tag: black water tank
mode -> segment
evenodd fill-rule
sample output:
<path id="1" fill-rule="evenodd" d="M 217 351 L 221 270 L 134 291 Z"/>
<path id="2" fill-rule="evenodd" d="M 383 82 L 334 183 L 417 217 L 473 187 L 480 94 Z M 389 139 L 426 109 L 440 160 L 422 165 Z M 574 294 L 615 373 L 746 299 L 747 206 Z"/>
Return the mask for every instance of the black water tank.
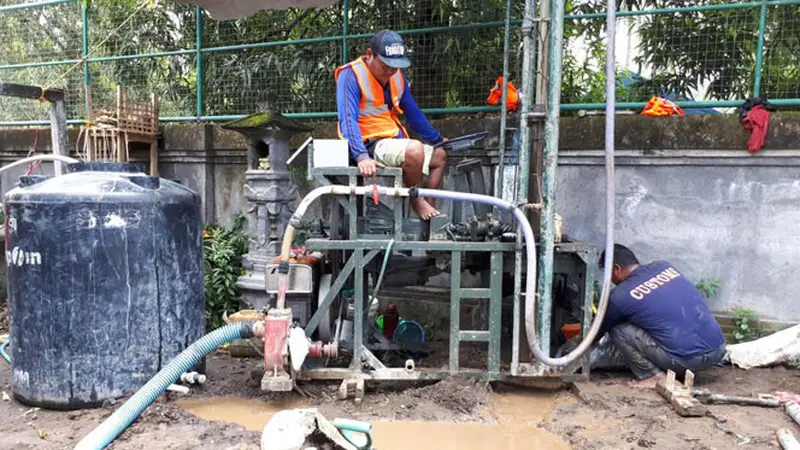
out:
<path id="1" fill-rule="evenodd" d="M 70 173 L 52 178 L 21 178 L 20 186 L 5 194 L 8 279 L 11 320 L 12 392 L 17 399 L 31 405 L 60 409 L 73 409 L 98 405 L 107 399 L 118 398 L 143 385 L 178 353 L 204 334 L 204 309 L 201 208 L 198 194 L 174 182 L 145 175 L 139 165 L 112 163 L 81 163 L 68 166 Z"/>

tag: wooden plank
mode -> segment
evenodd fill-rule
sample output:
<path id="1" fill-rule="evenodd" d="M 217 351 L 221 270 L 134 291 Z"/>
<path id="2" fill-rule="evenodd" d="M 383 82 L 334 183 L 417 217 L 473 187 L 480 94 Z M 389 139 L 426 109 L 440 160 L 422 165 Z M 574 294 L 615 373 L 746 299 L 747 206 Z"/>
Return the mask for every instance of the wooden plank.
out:
<path id="1" fill-rule="evenodd" d="M 43 90 L 43 88 L 38 86 L 25 85 L 10 83 L 0 83 L 0 95 L 9 96 L 26 99 L 35 100 L 43 98 L 51 102 L 64 101 L 64 91 L 60 89 L 51 89 Z"/>

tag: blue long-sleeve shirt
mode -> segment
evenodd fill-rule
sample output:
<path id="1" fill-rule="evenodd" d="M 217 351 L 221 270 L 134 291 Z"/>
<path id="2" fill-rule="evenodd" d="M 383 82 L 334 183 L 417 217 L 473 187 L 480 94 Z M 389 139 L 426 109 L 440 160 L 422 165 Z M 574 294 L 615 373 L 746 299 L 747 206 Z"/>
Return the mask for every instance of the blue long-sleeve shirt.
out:
<path id="1" fill-rule="evenodd" d="M 609 304 L 598 337 L 602 337 L 605 333 L 621 323 L 627 322 L 646 331 L 669 353 L 678 358 L 686 358 L 719 348 L 725 341 L 719 325 L 709 310 L 702 296 L 691 282 L 681 275 L 669 262 L 659 261 L 639 267 L 633 271 L 628 278 L 613 289 L 610 295 Z"/>
<path id="2" fill-rule="evenodd" d="M 343 137 L 348 140 L 350 155 L 353 160 L 358 162 L 371 157 L 364 143 L 358 124 L 359 107 L 362 95 L 356 76 L 349 66 L 340 73 L 337 84 L 337 101 L 338 119 Z M 424 140 L 432 144 L 442 141 L 442 136 L 430 123 L 418 106 L 410 92 L 409 86 L 404 76 L 405 91 L 400 100 L 400 108 L 404 111 L 404 115 L 409 127 L 417 133 Z M 385 102 L 391 106 L 391 95 L 390 88 L 388 84 L 384 89 Z M 400 130 L 396 138 L 409 138 Z"/>

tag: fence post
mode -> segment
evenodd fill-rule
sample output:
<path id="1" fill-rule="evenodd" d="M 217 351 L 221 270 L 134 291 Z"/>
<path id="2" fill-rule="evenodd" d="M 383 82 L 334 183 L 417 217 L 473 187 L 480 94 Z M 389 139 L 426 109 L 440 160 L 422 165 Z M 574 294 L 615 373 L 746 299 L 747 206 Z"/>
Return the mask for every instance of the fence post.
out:
<path id="1" fill-rule="evenodd" d="M 84 100 L 87 120 L 92 120 L 92 114 L 91 107 L 92 103 L 91 99 L 90 78 L 89 64 L 87 60 L 89 47 L 88 24 L 88 8 L 86 2 L 83 2 L 81 6 L 82 12 L 82 50 L 84 79 Z"/>
<path id="2" fill-rule="evenodd" d="M 348 42 L 349 24 L 349 0 L 343 0 L 343 25 L 342 48 L 342 65 L 346 64 L 348 61 Z"/>
<path id="3" fill-rule="evenodd" d="M 507 128 L 507 104 L 509 69 L 510 27 L 510 22 L 511 0 L 507 0 L 506 5 L 504 32 L 503 82 L 502 85 L 501 110 L 499 144 L 499 159 L 498 168 L 493 195 L 502 197 L 503 183 L 503 178 L 505 170 L 506 126 Z"/>
<path id="4" fill-rule="evenodd" d="M 758 97 L 760 94 L 762 69 L 763 63 L 764 43 L 766 22 L 767 6 L 767 0 L 760 0 L 759 32 L 756 53 L 755 73 L 754 80 L 753 97 Z"/>
<path id="5" fill-rule="evenodd" d="M 204 99 L 203 95 L 204 85 L 202 50 L 203 44 L 203 9 L 197 6 L 195 10 L 196 26 L 196 69 L 197 73 L 196 80 L 196 87 L 197 91 L 196 100 L 196 110 L 197 120 L 199 121 L 204 114 Z"/>

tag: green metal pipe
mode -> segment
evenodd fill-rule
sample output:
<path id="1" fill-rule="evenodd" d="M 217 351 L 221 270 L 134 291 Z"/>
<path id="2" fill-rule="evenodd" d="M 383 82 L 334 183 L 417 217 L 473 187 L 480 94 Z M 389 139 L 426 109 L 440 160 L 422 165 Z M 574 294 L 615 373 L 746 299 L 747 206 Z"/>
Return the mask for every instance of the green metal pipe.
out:
<path id="1" fill-rule="evenodd" d="M 510 30 L 511 0 L 507 0 L 504 30 L 503 74 L 500 126 L 499 144 L 499 162 L 494 192 L 494 196 L 502 196 L 502 190 L 505 167 L 506 128 L 507 118 L 507 102 L 508 88 L 509 66 Z"/>
<path id="2" fill-rule="evenodd" d="M 203 43 L 203 10 L 199 7 L 195 7 L 196 33 L 196 86 L 197 92 L 196 105 L 197 117 L 201 117 L 204 112 L 204 100 L 203 96 L 204 88 L 204 84 L 203 57 L 202 53 Z"/>
<path id="3" fill-rule="evenodd" d="M 556 172 L 558 149 L 562 63 L 564 10 L 564 0 L 550 0 L 550 20 L 549 63 L 547 90 L 547 107 L 545 125 L 545 144 L 543 153 L 542 176 L 543 204 L 540 233 L 539 290 L 539 302 L 537 312 L 537 325 L 543 351 L 549 354 L 552 304 L 552 288 L 553 270 Z"/>
<path id="4" fill-rule="evenodd" d="M 70 3 L 77 3 L 82 0 L 52 0 L 36 3 L 27 3 L 4 6 L 0 6 L 0 13 L 17 10 L 29 9 L 56 5 Z"/>
<path id="5" fill-rule="evenodd" d="M 346 64 L 348 61 L 348 46 L 349 22 L 349 0 L 343 0 L 343 24 L 342 47 L 342 65 Z"/>
<path id="6" fill-rule="evenodd" d="M 202 52 L 216 52 L 242 50 L 289 45 L 299 45 L 319 43 L 340 41 L 345 38 L 349 40 L 356 39 L 365 39 L 370 38 L 373 34 L 353 34 L 345 36 L 331 36 L 293 40 L 275 41 L 206 48 Z M 440 32 L 448 32 L 488 28 L 495 28 L 504 25 L 504 21 L 489 22 L 424 28 L 396 31 L 402 35 L 411 35 Z M 520 21 L 511 21 L 512 24 Z"/>
<path id="7" fill-rule="evenodd" d="M 125 60 L 164 57 L 186 55 L 191 55 L 196 53 L 195 48 L 190 50 L 181 50 L 149 53 L 130 55 L 123 55 L 103 57 L 90 58 L 86 59 L 91 63 L 98 62 L 105 62 Z"/>
<path id="8" fill-rule="evenodd" d="M 276 41 L 205 48 L 199 50 L 203 53 L 220 52 L 252 49 L 288 45 L 300 45 L 339 41 L 347 39 L 370 38 L 372 34 L 357 34 L 344 36 L 333 36 L 293 40 Z M 93 58 L 87 58 L 86 61 L 90 63 L 97 62 L 106 62 L 122 60 L 188 55 L 197 53 L 197 48 L 189 49 L 139 54 L 110 56 Z M 410 35 L 437 32 L 453 31 L 496 27 L 504 25 L 505 21 L 495 21 L 482 23 L 457 25 L 441 27 L 434 27 L 400 31 L 398 33 L 402 35 Z M 25 68 L 75 64 L 81 61 L 77 59 L 6 65 L 0 65 L 0 70 Z M 521 20 L 511 20 L 510 24 L 520 24 Z M 498 108 L 481 110 L 484 111 L 494 111 Z"/>
<path id="9" fill-rule="evenodd" d="M 181 50 L 140 54 L 124 55 L 90 58 L 85 58 L 84 62 L 89 63 L 104 62 L 124 60 L 152 58 L 195 54 L 197 50 Z M 78 59 L 69 59 L 71 60 L 49 61 L 45 62 L 4 65 L 0 66 L 0 70 L 7 70 L 54 66 L 65 65 L 73 65 L 83 61 Z"/>
<path id="10" fill-rule="evenodd" d="M 71 60 L 52 61 L 32 63 L 27 63 L 4 65 L 0 65 L 0 70 L 9 70 L 22 69 L 42 67 L 47 67 L 63 65 L 71 65 L 79 63 L 81 61 L 78 59 L 69 59 Z"/>
<path id="11" fill-rule="evenodd" d="M 727 100 L 723 101 L 674 101 L 672 102 L 685 109 L 691 108 L 738 107 L 742 105 L 745 100 Z M 581 110 L 592 110 L 605 109 L 605 103 L 576 103 L 574 104 L 565 104 L 561 105 L 561 109 L 570 111 Z M 789 99 L 770 99 L 769 102 L 778 106 L 800 106 L 800 98 L 793 98 Z M 642 109 L 646 104 L 646 102 L 620 102 L 615 105 L 617 110 L 626 109 Z"/>
<path id="12" fill-rule="evenodd" d="M 223 121 L 238 120 L 247 116 L 245 115 L 208 115 L 199 117 L 191 116 L 163 117 L 159 119 L 164 122 L 184 122 L 207 121 Z M 422 109 L 423 112 L 429 115 L 441 114 L 462 113 L 497 111 L 498 107 L 463 107 L 461 108 L 440 108 Z M 307 119 L 322 118 L 331 118 L 336 117 L 337 112 L 308 112 L 304 113 L 286 113 L 285 116 L 293 118 L 303 118 Z"/>
<path id="13" fill-rule="evenodd" d="M 696 6 L 672 8 L 657 8 L 634 11 L 621 11 L 617 13 L 617 17 L 624 17 L 669 14 L 699 12 L 721 10 L 744 9 L 753 8 L 762 6 L 762 2 L 746 2 L 744 3 L 738 3 Z M 596 19 L 605 18 L 605 13 L 590 13 L 588 14 L 569 14 L 564 16 L 564 20 Z M 800 4 L 800 0 L 771 0 L 763 3 L 767 6 L 778 6 Z"/>
<path id="14" fill-rule="evenodd" d="M 767 4 L 766 0 L 762 0 L 761 3 L 759 19 L 759 32 L 756 53 L 756 58 L 754 78 L 753 97 L 758 97 L 760 94 L 762 69 L 764 50 L 764 42 L 766 29 Z"/>
<path id="15" fill-rule="evenodd" d="M 517 183 L 517 205 L 527 204 L 530 158 L 531 131 L 525 116 L 531 112 L 534 101 L 534 87 L 536 79 L 535 58 L 537 41 L 536 36 L 537 24 L 536 20 L 537 0 L 526 0 L 522 24 L 523 50 L 520 93 L 521 101 L 519 117 L 520 145 L 518 178 Z M 517 236 L 515 250 L 514 290 L 511 374 L 516 375 L 519 369 L 521 318 L 522 260 L 523 243 L 519 227 L 516 224 Z M 535 292 L 526 292 L 526 296 L 535 294 Z"/>
<path id="16" fill-rule="evenodd" d="M 89 100 L 90 73 L 89 68 L 89 64 L 86 60 L 89 51 L 88 18 L 88 8 L 86 4 L 81 4 L 82 14 L 82 56 L 84 60 L 83 64 L 84 78 L 84 101 L 87 120 L 91 113 L 91 106 Z"/>
<path id="17" fill-rule="evenodd" d="M 427 114 L 439 114 L 462 113 L 492 112 L 497 112 L 500 108 L 496 106 L 482 106 L 480 107 L 466 107 L 444 108 L 432 108 L 422 109 L 423 112 Z"/>
<path id="18" fill-rule="evenodd" d="M 165 123 L 178 122 L 212 122 L 236 120 L 246 117 L 245 115 L 211 115 L 198 117 L 194 116 L 183 116 L 161 117 L 160 121 Z M 740 101 L 684 102 L 675 102 L 683 108 L 700 107 L 740 107 L 744 100 Z M 484 107 L 462 108 L 452 108 L 422 109 L 428 115 L 440 114 L 452 114 L 489 111 Z M 286 113 L 287 117 L 302 119 L 332 118 L 337 116 L 335 112 L 311 112 L 309 113 Z M 30 120 L 28 121 L 0 121 L 0 127 L 16 127 L 50 125 L 48 120 Z M 522 191 L 521 186 L 528 184 L 528 171 L 520 170 L 520 176 L 518 198 L 518 203 L 522 204 L 527 203 L 527 188 Z M 561 105 L 561 110 L 598 109 L 605 109 L 605 103 L 593 103 L 591 104 L 569 104 Z M 800 106 L 800 97 L 791 99 L 771 99 L 770 103 L 776 106 Z M 645 104 L 643 101 L 638 103 L 620 103 L 616 105 L 617 109 L 643 108 Z M 520 168 L 529 162 L 529 155 L 525 147 L 520 148 Z M 66 122 L 71 125 L 79 125 L 85 122 L 81 119 L 73 119 Z M 521 139 L 526 134 L 524 126 L 520 131 Z M 493 107 L 490 111 L 495 111 L 499 108 Z M 527 162 L 523 161 L 523 157 Z"/>
<path id="19" fill-rule="evenodd" d="M 0 127 L 15 127 L 38 126 L 48 126 L 52 124 L 49 120 L 30 120 L 28 121 L 0 121 Z M 84 120 L 74 119 L 66 121 L 68 125 L 79 125 L 84 123 Z"/>

